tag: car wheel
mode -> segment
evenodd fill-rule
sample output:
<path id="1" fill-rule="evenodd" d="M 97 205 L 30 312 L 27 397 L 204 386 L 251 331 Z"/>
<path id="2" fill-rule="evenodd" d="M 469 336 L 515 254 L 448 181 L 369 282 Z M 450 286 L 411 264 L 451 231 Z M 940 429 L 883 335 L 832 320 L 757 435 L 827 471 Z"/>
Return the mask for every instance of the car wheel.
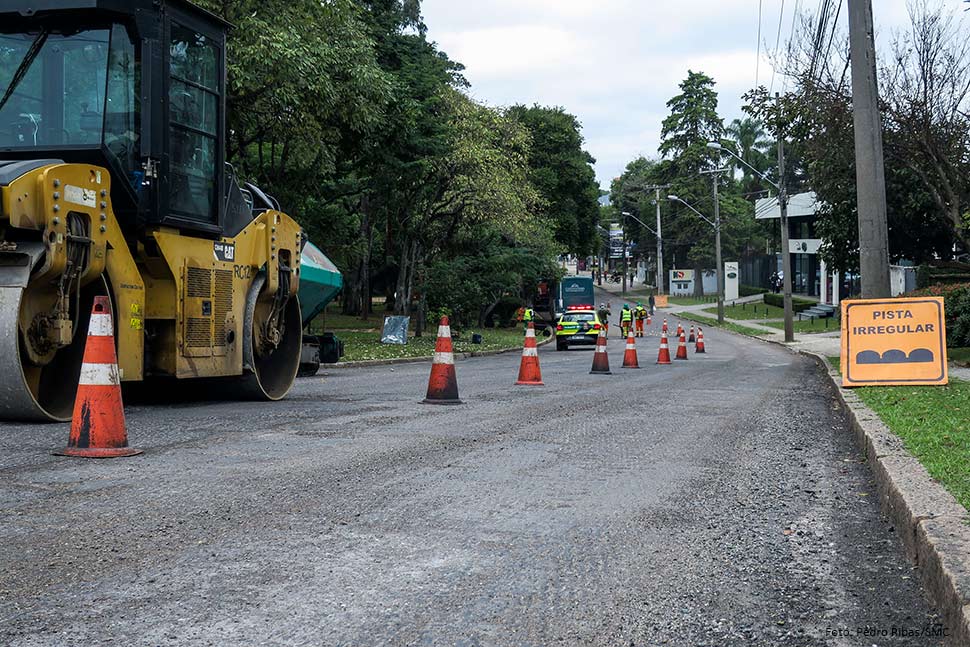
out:
<path id="1" fill-rule="evenodd" d="M 559 351 L 563 351 L 568 349 L 568 344 L 562 343 L 557 341 L 556 346 L 556 350 Z"/>

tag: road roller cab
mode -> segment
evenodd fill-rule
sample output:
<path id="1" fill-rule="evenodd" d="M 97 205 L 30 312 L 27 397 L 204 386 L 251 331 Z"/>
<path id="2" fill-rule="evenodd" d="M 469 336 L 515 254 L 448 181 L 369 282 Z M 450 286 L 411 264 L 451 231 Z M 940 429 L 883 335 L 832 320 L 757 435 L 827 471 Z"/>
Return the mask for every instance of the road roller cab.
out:
<path id="1" fill-rule="evenodd" d="M 0 0 L 0 411 L 0 418 L 69 419 L 93 296 L 108 294 L 115 314 L 119 364 L 123 382 L 153 378 L 231 378 L 229 392 L 271 399 L 282 397 L 291 386 L 299 364 L 302 328 L 298 291 L 301 252 L 306 241 L 301 227 L 256 186 L 241 186 L 225 161 L 226 22 L 183 0 L 47 0 L 41 3 Z"/>

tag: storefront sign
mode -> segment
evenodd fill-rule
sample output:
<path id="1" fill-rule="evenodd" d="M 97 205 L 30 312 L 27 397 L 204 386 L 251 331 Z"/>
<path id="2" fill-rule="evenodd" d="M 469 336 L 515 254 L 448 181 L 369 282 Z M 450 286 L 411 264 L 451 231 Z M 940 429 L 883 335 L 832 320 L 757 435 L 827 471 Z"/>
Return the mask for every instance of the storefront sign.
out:
<path id="1" fill-rule="evenodd" d="M 800 253 L 814 255 L 818 254 L 821 243 L 821 239 L 790 239 L 789 242 L 790 252 L 794 254 Z"/>

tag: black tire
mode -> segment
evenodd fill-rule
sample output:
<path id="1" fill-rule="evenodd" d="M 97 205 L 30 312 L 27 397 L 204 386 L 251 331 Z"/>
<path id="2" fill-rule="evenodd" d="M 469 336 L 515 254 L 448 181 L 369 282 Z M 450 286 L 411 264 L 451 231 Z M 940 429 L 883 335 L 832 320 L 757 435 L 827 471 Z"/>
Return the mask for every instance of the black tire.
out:
<path id="1" fill-rule="evenodd" d="M 557 339 L 556 345 L 556 349 L 557 351 L 561 351 L 568 350 L 568 345 L 569 344 L 560 342 Z"/>

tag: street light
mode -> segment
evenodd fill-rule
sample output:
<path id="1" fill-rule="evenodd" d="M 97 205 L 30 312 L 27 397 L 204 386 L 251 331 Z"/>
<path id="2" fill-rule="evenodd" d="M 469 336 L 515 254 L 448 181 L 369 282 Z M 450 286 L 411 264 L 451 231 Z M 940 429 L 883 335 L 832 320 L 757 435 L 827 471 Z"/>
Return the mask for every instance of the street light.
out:
<path id="1" fill-rule="evenodd" d="M 657 268 L 657 272 L 656 277 L 658 294 L 662 293 L 662 278 L 661 274 L 662 270 L 662 260 L 659 256 L 662 252 L 662 244 L 661 235 L 658 230 L 654 229 L 632 214 L 628 212 L 622 212 L 621 215 L 630 217 L 657 237 L 657 247 L 658 251 Z M 658 208 L 658 228 L 659 226 L 659 206 Z"/>
<path id="2" fill-rule="evenodd" d="M 782 139 L 778 140 L 779 183 L 774 182 L 735 153 L 717 142 L 711 142 L 707 144 L 708 148 L 730 155 L 755 173 L 759 178 L 773 187 L 777 190 L 780 209 L 783 285 L 784 325 L 786 343 L 794 343 L 794 329 L 791 278 L 791 266 L 787 210 L 788 204 L 788 196 L 784 184 L 784 152 Z"/>
<path id="3" fill-rule="evenodd" d="M 605 258 L 602 251 L 604 246 L 609 250 L 610 240 L 610 232 L 599 225 L 595 227 L 603 234 L 604 244 L 600 246 L 600 253 L 597 260 L 598 266 L 598 270 L 596 274 L 598 286 L 602 286 L 602 279 L 605 262 Z"/>
<path id="4" fill-rule="evenodd" d="M 681 203 L 713 227 L 715 232 L 716 269 L 717 283 L 717 299 L 718 323 L 723 325 L 724 321 L 724 282 L 721 243 L 721 224 L 719 208 L 715 202 L 715 219 L 712 221 L 691 205 L 676 195 L 668 195 L 668 199 L 672 201 Z M 698 277 L 701 281 L 701 287 L 703 292 L 703 277 Z"/>

